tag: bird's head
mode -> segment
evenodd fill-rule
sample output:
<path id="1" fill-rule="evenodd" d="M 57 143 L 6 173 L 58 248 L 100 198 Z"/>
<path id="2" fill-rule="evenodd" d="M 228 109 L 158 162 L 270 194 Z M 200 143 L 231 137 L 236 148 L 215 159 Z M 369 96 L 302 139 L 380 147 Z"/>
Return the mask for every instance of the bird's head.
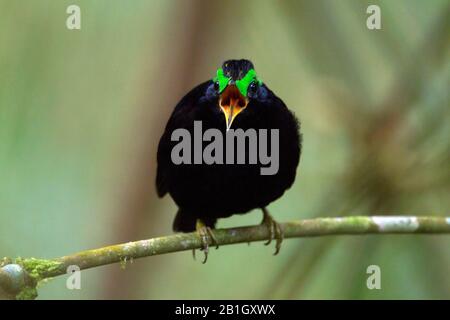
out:
<path id="1" fill-rule="evenodd" d="M 223 63 L 222 67 L 217 70 L 216 76 L 213 80 L 215 90 L 219 96 L 218 104 L 224 115 L 227 129 L 229 130 L 234 120 L 247 106 L 252 98 L 256 98 L 258 89 L 262 84 L 261 80 L 258 79 L 253 65 L 249 60 L 228 60 Z"/>

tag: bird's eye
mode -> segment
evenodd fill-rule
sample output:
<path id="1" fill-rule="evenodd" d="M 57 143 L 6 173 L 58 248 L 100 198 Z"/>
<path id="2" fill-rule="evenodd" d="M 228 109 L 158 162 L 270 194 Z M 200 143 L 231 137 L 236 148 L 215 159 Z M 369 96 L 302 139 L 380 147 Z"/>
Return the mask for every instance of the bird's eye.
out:
<path id="1" fill-rule="evenodd" d="M 219 90 L 219 86 L 220 88 L 219 84 L 218 80 L 217 82 L 216 80 L 214 83 L 214 89 L 217 93 Z"/>
<path id="2" fill-rule="evenodd" d="M 251 96 L 257 95 L 256 94 L 258 87 L 258 83 L 257 85 L 256 81 L 252 81 L 254 82 L 251 82 L 248 88 L 248 94 Z"/>

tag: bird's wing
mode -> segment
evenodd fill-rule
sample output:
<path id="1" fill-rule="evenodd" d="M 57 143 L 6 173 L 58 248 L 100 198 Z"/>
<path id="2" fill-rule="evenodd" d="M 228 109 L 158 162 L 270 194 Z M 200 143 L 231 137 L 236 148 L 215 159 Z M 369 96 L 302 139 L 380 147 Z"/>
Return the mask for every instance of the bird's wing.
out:
<path id="1" fill-rule="evenodd" d="M 157 155 L 157 168 L 156 185 L 158 196 L 162 197 L 169 191 L 170 183 L 171 150 L 172 146 L 171 135 L 173 130 L 186 126 L 182 124 L 190 121 L 193 114 L 193 110 L 200 97 L 205 94 L 206 88 L 211 84 L 211 79 L 197 86 L 184 96 L 176 106 L 169 119 L 164 132 L 159 143 Z"/>

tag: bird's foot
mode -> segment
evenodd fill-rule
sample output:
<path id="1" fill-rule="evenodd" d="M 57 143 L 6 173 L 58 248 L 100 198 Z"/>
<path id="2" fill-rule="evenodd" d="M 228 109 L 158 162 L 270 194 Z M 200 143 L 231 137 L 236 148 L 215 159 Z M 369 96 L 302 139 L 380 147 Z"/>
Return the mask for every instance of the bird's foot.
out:
<path id="1" fill-rule="evenodd" d="M 211 228 L 207 226 L 206 226 L 202 220 L 198 219 L 196 225 L 196 230 L 200 238 L 202 243 L 202 247 L 201 249 L 204 253 L 204 259 L 202 263 L 206 263 L 208 257 L 209 249 L 210 244 L 215 246 L 217 250 L 219 247 L 218 242 Z M 195 249 L 193 249 L 193 256 L 195 260 Z"/>
<path id="2" fill-rule="evenodd" d="M 261 224 L 266 225 L 269 230 L 270 235 L 268 241 L 263 244 L 268 245 L 272 242 L 273 239 L 276 239 L 276 243 L 274 255 L 276 255 L 279 253 L 284 236 L 283 230 L 282 229 L 279 223 L 275 221 L 266 208 L 262 208 L 263 214 L 263 219 Z"/>

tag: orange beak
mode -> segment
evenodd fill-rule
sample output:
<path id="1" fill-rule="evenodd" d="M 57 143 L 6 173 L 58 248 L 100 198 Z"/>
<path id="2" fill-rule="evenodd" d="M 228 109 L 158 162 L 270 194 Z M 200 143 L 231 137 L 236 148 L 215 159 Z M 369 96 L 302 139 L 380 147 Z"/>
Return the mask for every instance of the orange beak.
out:
<path id="1" fill-rule="evenodd" d="M 228 85 L 222 93 L 219 100 L 219 105 L 224 114 L 227 128 L 227 132 L 229 130 L 233 121 L 240 112 L 245 109 L 248 103 L 247 98 L 243 96 L 235 85 Z"/>

